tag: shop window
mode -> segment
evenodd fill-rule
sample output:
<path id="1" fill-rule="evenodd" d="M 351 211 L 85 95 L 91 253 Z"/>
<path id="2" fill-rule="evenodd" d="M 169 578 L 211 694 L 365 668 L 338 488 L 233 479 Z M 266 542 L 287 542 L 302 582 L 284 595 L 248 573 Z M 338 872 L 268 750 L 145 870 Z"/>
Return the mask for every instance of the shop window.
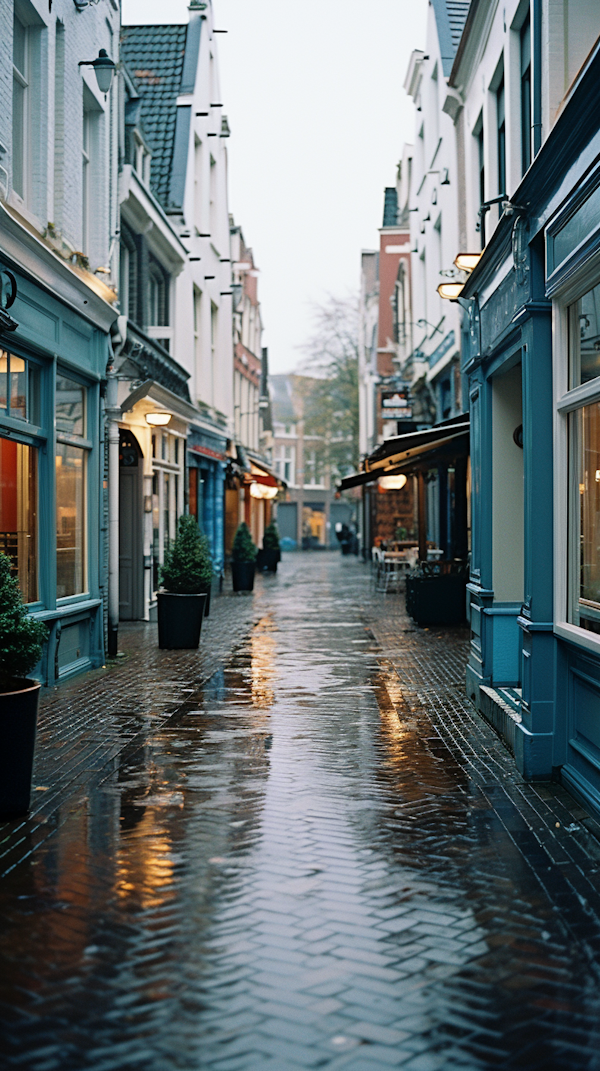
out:
<path id="1" fill-rule="evenodd" d="M 40 420 L 39 410 L 40 404 L 40 369 L 25 359 L 0 349 L 0 408 L 10 417 L 26 420 L 37 425 Z"/>
<path id="2" fill-rule="evenodd" d="M 57 514 L 57 598 L 80 594 L 85 590 L 84 545 L 85 457 L 85 450 L 60 442 L 56 446 L 56 492 Z"/>
<path id="3" fill-rule="evenodd" d="M 569 356 L 569 373 L 570 389 L 588 382 L 600 375 L 600 283 L 569 308 L 569 333 L 570 337 Z"/>
<path id="4" fill-rule="evenodd" d="M 570 593 L 569 621 L 591 632 L 600 633 L 600 402 L 592 397 L 587 403 L 582 398 L 582 404 L 569 414 L 570 465 L 571 469 L 569 509 L 570 513 L 569 584 Z M 600 383 L 600 284 L 568 308 L 569 340 L 569 379 L 571 389 L 596 380 Z"/>
<path id="5" fill-rule="evenodd" d="M 86 394 L 84 385 L 59 372 L 56 379 L 55 413 L 57 440 L 55 460 L 56 478 L 57 591 L 57 598 L 63 598 L 83 593 L 86 589 L 85 548 L 85 532 L 86 468 L 89 445 L 83 440 L 86 433 Z"/>
<path id="6" fill-rule="evenodd" d="M 10 557 L 13 575 L 17 577 L 24 601 L 30 603 L 38 600 L 37 548 L 37 449 L 0 436 L 0 551 Z"/>

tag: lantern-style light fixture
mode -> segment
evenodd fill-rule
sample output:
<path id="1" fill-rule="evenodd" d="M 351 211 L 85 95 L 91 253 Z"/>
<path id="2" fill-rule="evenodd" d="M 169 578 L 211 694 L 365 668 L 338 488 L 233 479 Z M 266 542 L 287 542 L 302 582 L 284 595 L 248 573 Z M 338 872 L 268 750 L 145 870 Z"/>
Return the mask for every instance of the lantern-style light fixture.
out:
<path id="1" fill-rule="evenodd" d="M 94 68 L 98 85 L 100 91 L 106 95 L 109 91 L 111 87 L 113 75 L 116 69 L 116 65 L 113 60 L 109 57 L 107 51 L 102 48 L 99 52 L 98 57 L 92 61 L 80 61 L 78 66 L 86 65 Z"/>
<path id="2" fill-rule="evenodd" d="M 454 260 L 454 264 L 458 269 L 469 273 L 472 272 L 479 262 L 481 258 L 482 253 L 459 253 Z"/>
<path id="3" fill-rule="evenodd" d="M 378 486 L 379 490 L 384 492 L 394 490 L 400 490 L 407 484 L 407 478 L 406 474 L 397 474 L 395 475 L 391 475 L 383 476 L 378 479 Z"/>
<path id="4" fill-rule="evenodd" d="M 150 412 L 145 415 L 146 423 L 153 427 L 160 427 L 168 425 L 171 420 L 171 414 L 164 411 Z"/>
<path id="5" fill-rule="evenodd" d="M 465 284 L 461 282 L 444 282 L 438 285 L 437 290 L 440 297 L 444 299 L 456 301 L 462 292 Z"/>

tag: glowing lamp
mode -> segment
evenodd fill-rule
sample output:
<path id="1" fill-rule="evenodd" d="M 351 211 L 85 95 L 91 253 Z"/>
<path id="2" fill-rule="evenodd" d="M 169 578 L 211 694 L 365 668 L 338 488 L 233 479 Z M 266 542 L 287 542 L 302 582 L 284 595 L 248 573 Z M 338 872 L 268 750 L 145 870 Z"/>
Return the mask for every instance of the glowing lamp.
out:
<path id="1" fill-rule="evenodd" d="M 400 490 L 407 484 L 407 476 L 404 474 L 398 474 L 394 475 L 383 476 L 378 479 L 378 486 L 380 491 Z"/>
<path id="2" fill-rule="evenodd" d="M 153 427 L 160 427 L 168 425 L 171 420 L 171 414 L 164 412 L 150 412 L 145 415 L 145 417 L 147 424 Z"/>
<path id="3" fill-rule="evenodd" d="M 459 253 L 455 258 L 454 263 L 457 268 L 468 273 L 472 272 L 481 258 L 482 253 Z"/>
<path id="4" fill-rule="evenodd" d="M 250 486 L 250 496 L 256 499 L 269 500 L 275 499 L 279 489 L 275 486 L 269 486 L 259 483 L 252 483 Z"/>
<path id="5" fill-rule="evenodd" d="M 441 298 L 449 300 L 457 300 L 461 293 L 464 287 L 464 283 L 456 282 L 445 282 L 438 285 L 437 290 L 438 293 Z"/>

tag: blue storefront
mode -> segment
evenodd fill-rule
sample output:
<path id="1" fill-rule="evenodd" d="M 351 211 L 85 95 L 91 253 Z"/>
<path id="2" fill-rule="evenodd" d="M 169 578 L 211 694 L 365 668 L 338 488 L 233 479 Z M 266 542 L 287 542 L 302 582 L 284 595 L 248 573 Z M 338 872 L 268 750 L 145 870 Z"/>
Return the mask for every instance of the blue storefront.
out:
<path id="1" fill-rule="evenodd" d="M 4 314 L 0 342 L 0 549 L 10 557 L 30 612 L 47 623 L 50 636 L 36 675 L 49 685 L 87 668 L 103 664 L 104 657 L 105 545 L 103 521 L 105 509 L 102 388 L 109 352 L 109 330 L 117 315 L 101 294 L 102 284 L 87 285 L 83 272 L 76 274 L 8 215 L 4 212 L 0 258 L 4 293 L 16 284 L 16 298 L 10 308 L 11 325 Z M 24 267 L 28 262 L 35 267 L 35 276 Z"/>
<path id="2" fill-rule="evenodd" d="M 467 675 L 468 692 L 514 750 L 517 765 L 527 779 L 560 778 L 596 811 L 600 811 L 600 137 L 596 92 L 600 77 L 600 48 L 596 47 L 572 88 L 557 121 L 524 178 L 463 291 L 468 303 L 469 335 L 462 367 L 468 378 L 471 415 L 472 509 L 472 561 L 469 587 L 471 650 Z"/>
<path id="3" fill-rule="evenodd" d="M 227 458 L 227 435 L 207 426 L 191 426 L 187 442 L 188 488 L 188 511 L 196 517 L 200 526 L 208 538 L 215 572 L 220 575 L 224 568 L 225 509 L 225 481 Z"/>

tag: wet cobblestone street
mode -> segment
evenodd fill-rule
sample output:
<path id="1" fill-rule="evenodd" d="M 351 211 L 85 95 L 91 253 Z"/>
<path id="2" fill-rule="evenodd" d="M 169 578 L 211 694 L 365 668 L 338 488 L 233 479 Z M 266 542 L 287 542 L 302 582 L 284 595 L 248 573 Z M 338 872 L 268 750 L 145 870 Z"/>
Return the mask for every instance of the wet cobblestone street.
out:
<path id="1" fill-rule="evenodd" d="M 504 745 L 474 711 L 464 693 L 466 630 L 417 630 L 403 613 L 404 597 L 374 593 L 367 566 L 335 554 L 286 556 L 276 577 L 259 578 L 253 597 L 217 597 L 198 652 L 158 652 L 155 625 L 122 629 L 123 661 L 48 692 L 42 703 L 31 815 L 0 827 L 0 1067 L 45 1071 L 167 1071 L 336 1068 L 358 1071 L 500 1068 L 600 1069 L 600 845 L 597 825 L 559 785 L 523 785 Z"/>

